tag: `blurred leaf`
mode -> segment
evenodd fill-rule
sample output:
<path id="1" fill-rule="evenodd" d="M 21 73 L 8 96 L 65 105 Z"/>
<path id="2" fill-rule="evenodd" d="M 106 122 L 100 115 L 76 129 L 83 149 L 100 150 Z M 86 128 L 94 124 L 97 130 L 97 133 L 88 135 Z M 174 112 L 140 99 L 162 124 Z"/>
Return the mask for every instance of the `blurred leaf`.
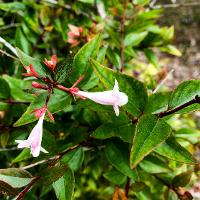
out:
<path id="1" fill-rule="evenodd" d="M 110 48 L 108 48 L 107 53 L 107 55 L 110 61 L 114 66 L 115 68 L 119 68 L 120 66 L 120 57 L 115 51 Z"/>
<path id="2" fill-rule="evenodd" d="M 105 178 L 112 183 L 117 185 L 121 185 L 125 183 L 127 178 L 126 177 L 126 176 L 121 173 L 117 170 L 115 169 L 113 169 L 108 172 L 103 174 L 104 178 Z"/>
<path id="3" fill-rule="evenodd" d="M 112 200 L 128 200 L 123 190 L 117 187 L 116 187 Z"/>
<path id="4" fill-rule="evenodd" d="M 145 5 L 149 3 L 149 0 L 133 0 L 134 5 L 135 4 L 138 4 L 142 6 L 143 5 Z"/>
<path id="5" fill-rule="evenodd" d="M 161 51 L 166 52 L 175 56 L 182 56 L 182 54 L 175 46 L 171 45 L 166 45 L 168 46 L 160 47 L 160 49 Z"/>
<path id="6" fill-rule="evenodd" d="M 124 42 L 125 46 L 138 46 L 144 39 L 147 35 L 148 33 L 146 30 L 145 32 L 137 33 L 131 33 L 127 35 L 126 36 Z"/>
<path id="7" fill-rule="evenodd" d="M 136 176 L 136 172 L 131 169 L 129 165 L 128 156 L 129 153 L 128 152 L 123 146 L 117 147 L 114 143 L 110 142 L 106 144 L 105 153 L 108 160 L 115 168 L 125 175 L 128 176 L 134 180 L 136 180 L 137 174 Z"/>
<path id="8" fill-rule="evenodd" d="M 154 66 L 158 68 L 159 67 L 159 63 L 157 57 L 154 52 L 150 49 L 144 49 L 145 56 L 146 56 L 150 63 L 154 65 Z"/>
<path id="9" fill-rule="evenodd" d="M 0 3 L 0 9 L 4 11 L 11 12 L 15 13 L 20 11 L 24 11 L 26 8 L 24 4 L 19 2 L 11 2 L 9 3 Z"/>
<path id="10" fill-rule="evenodd" d="M 172 186 L 175 187 L 183 187 L 187 185 L 190 181 L 192 174 L 191 170 L 190 172 L 185 172 L 178 175 L 174 177 L 174 179 L 172 181 Z"/>
<path id="11" fill-rule="evenodd" d="M 16 177 L 27 178 L 32 178 L 32 175 L 27 171 L 23 169 L 17 168 L 8 168 L 6 169 L 0 169 L 0 174 L 10 176 Z"/>
<path id="12" fill-rule="evenodd" d="M 173 39 L 174 35 L 174 26 L 172 26 L 169 28 L 166 27 L 162 28 L 162 33 L 161 34 L 163 38 L 165 41 L 169 41 Z"/>
<path id="13" fill-rule="evenodd" d="M 43 6 L 40 12 L 40 16 L 41 22 L 43 26 L 47 26 L 50 22 L 50 8 L 47 6 Z"/>
<path id="14" fill-rule="evenodd" d="M 179 162 L 191 164 L 195 164 L 195 161 L 192 155 L 184 148 L 178 143 L 176 141 L 174 137 L 169 137 L 166 141 L 155 149 L 155 151 L 161 155 L 173 160 L 175 160 Z"/>
<path id="15" fill-rule="evenodd" d="M 170 108 L 174 108 L 183 104 L 190 101 L 190 100 L 194 99 L 196 95 L 200 96 L 200 80 L 190 80 L 182 83 L 178 86 L 172 94 L 169 102 L 169 106 Z"/>
<path id="16" fill-rule="evenodd" d="M 75 186 L 75 181 L 73 173 L 69 168 L 66 173 L 65 171 L 65 174 L 55 182 L 53 183 L 53 187 L 55 191 L 56 195 L 58 199 L 59 200 L 69 200 L 73 199 L 73 195 Z"/>
<path id="17" fill-rule="evenodd" d="M 157 119 L 157 117 L 153 115 L 145 115 L 140 118 L 136 128 L 136 132 L 133 141 L 130 158 L 131 167 L 134 168 L 145 156 L 149 154 L 159 145 L 166 140 L 169 135 L 171 132 L 171 128 L 165 121 L 161 119 Z"/>
<path id="18" fill-rule="evenodd" d="M 128 96 L 128 102 L 124 107 L 124 109 L 131 113 L 131 114 L 135 116 L 139 116 L 144 109 L 144 107 L 147 101 L 147 92 L 145 86 L 139 81 L 129 76 L 114 71 L 101 65 L 97 62 L 93 60 L 92 61 L 93 65 L 92 65 L 94 69 L 96 74 L 97 74 L 101 81 L 106 87 L 107 89 L 111 89 L 114 85 L 115 78 L 118 82 L 120 91 L 126 93 Z"/>
<path id="19" fill-rule="evenodd" d="M 15 41 L 15 46 L 17 47 L 26 53 L 26 54 L 30 54 L 30 45 L 28 41 L 23 33 L 20 28 L 17 28 L 16 32 Z"/>
<path id="20" fill-rule="evenodd" d="M 8 142 L 10 134 L 9 136 L 9 132 L 5 132 L 7 131 L 3 132 L 2 132 L 0 136 L 0 142 L 2 147 L 5 148 Z"/>
<path id="21" fill-rule="evenodd" d="M 10 95 L 10 89 L 8 83 L 2 78 L 0 78 L 0 98 L 4 98 L 4 99 L 9 97 Z"/>
<path id="22" fill-rule="evenodd" d="M 26 111 L 21 117 L 14 125 L 15 127 L 20 126 L 36 121 L 37 119 L 32 111 L 38 108 L 40 108 L 44 106 L 46 97 L 48 95 L 45 93 L 41 94 L 30 104 Z M 67 93 L 55 89 L 54 92 L 49 101 L 48 106 L 49 111 L 53 114 L 62 110 L 71 104 L 71 98 Z"/>

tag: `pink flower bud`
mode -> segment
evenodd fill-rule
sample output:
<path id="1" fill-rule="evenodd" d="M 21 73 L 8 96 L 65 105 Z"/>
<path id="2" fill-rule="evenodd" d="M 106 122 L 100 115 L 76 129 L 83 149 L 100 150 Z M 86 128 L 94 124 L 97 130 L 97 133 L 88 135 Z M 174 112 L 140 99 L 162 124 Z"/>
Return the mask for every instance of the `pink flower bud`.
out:
<path id="1" fill-rule="evenodd" d="M 52 72 L 55 68 L 57 63 L 57 56 L 56 55 L 52 55 L 51 60 L 49 60 L 45 59 L 44 63 Z"/>
<path id="2" fill-rule="evenodd" d="M 33 76 L 37 78 L 39 78 L 39 76 L 32 65 L 31 63 L 29 66 L 24 66 L 24 67 L 27 71 L 27 73 L 23 73 L 24 76 Z"/>
<path id="3" fill-rule="evenodd" d="M 47 87 L 38 83 L 34 81 L 32 83 L 32 87 L 42 89 L 47 89 Z"/>

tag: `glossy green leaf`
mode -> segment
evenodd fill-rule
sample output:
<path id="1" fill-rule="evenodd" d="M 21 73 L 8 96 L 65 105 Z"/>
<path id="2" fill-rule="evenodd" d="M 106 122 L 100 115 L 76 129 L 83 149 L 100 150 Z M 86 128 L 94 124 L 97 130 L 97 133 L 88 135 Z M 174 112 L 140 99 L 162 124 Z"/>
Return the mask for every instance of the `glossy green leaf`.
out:
<path id="1" fill-rule="evenodd" d="M 172 94 L 169 102 L 169 106 L 170 108 L 174 108 L 183 104 L 195 98 L 196 95 L 200 96 L 200 80 L 190 80 L 182 83 L 178 86 Z"/>
<path id="2" fill-rule="evenodd" d="M 145 32 L 137 33 L 131 33 L 126 36 L 124 42 L 125 46 L 138 46 L 144 39 L 146 37 L 148 33 L 146 30 Z"/>
<path id="3" fill-rule="evenodd" d="M 131 113 L 131 114 L 135 116 L 139 116 L 144 109 L 144 107 L 147 101 L 147 92 L 145 86 L 139 81 L 131 77 L 124 74 L 119 73 L 112 70 L 99 64 L 99 63 L 93 60 L 92 61 L 93 65 L 92 65 L 95 71 L 95 72 L 98 76 L 107 89 L 113 89 L 115 78 L 118 82 L 120 91 L 126 93 L 128 96 L 128 103 L 124 106 L 124 109 Z"/>
<path id="4" fill-rule="evenodd" d="M 71 200 L 73 199 L 73 195 L 75 186 L 75 181 L 73 173 L 69 168 L 66 173 L 65 171 L 65 174 L 55 182 L 53 183 L 53 187 L 56 194 L 56 196 L 58 199 L 59 200 Z"/>
<path id="5" fill-rule="evenodd" d="M 145 158 L 145 159 L 140 162 L 139 166 L 145 171 L 149 173 L 155 174 L 160 173 L 167 173 L 171 172 L 171 171 L 167 164 L 157 157 L 150 155 Z"/>
<path id="6" fill-rule="evenodd" d="M 95 38 L 83 46 L 78 52 L 75 56 L 74 59 L 73 64 L 72 73 L 70 77 L 71 82 L 73 83 L 79 79 L 82 75 L 85 75 L 84 79 L 83 79 L 79 85 L 82 85 L 86 84 L 91 77 L 92 69 L 91 71 L 89 59 L 96 57 L 98 52 L 101 40 L 101 34 L 98 34 Z"/>
<path id="7" fill-rule="evenodd" d="M 24 66 L 29 66 L 31 63 L 32 65 L 37 73 L 38 73 L 38 75 L 42 77 L 46 77 L 49 76 L 49 71 L 47 67 L 42 65 L 40 61 L 35 58 L 33 58 L 26 54 L 22 51 L 20 49 L 16 48 L 17 50 L 17 54 L 21 62 Z"/>
<path id="8" fill-rule="evenodd" d="M 184 148 L 177 142 L 176 141 L 174 137 L 169 137 L 166 141 L 155 149 L 155 151 L 161 155 L 173 160 L 184 163 L 193 164 L 195 164 L 195 161 L 192 155 Z"/>
<path id="9" fill-rule="evenodd" d="M 106 144 L 105 153 L 108 160 L 113 166 L 123 174 L 127 176 L 128 176 L 134 180 L 136 180 L 137 175 L 136 174 L 135 170 L 132 170 L 129 165 L 128 157 L 129 151 L 128 153 L 128 149 L 122 147 L 125 147 L 121 145 L 116 146 L 114 143 L 110 142 Z"/>
<path id="10" fill-rule="evenodd" d="M 158 146 L 165 141 L 170 134 L 171 132 L 171 128 L 164 120 L 160 119 L 153 115 L 145 115 L 140 118 L 136 128 L 136 132 L 133 141 L 132 150 L 131 148 L 130 163 L 132 168 L 136 167 L 136 166 L 145 156 L 149 154 Z"/>

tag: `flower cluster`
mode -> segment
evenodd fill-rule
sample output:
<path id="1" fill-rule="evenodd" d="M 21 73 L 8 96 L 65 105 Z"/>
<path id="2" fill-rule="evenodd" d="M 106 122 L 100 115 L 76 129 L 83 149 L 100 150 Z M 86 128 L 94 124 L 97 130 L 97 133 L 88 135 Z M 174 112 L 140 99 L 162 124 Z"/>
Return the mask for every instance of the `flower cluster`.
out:
<path id="1" fill-rule="evenodd" d="M 48 94 L 45 105 L 41 108 L 40 108 L 33 110 L 33 113 L 35 113 L 35 117 L 39 119 L 37 123 L 26 140 L 15 140 L 18 144 L 18 148 L 30 148 L 31 150 L 31 154 L 35 157 L 39 156 L 40 151 L 45 152 L 43 153 L 48 153 L 45 149 L 41 147 L 43 131 L 42 132 L 43 123 L 46 111 L 52 121 L 54 122 L 54 118 L 47 108 L 47 106 L 50 96 L 53 87 L 57 87 L 59 89 L 69 93 L 82 99 L 89 99 L 97 103 L 104 105 L 108 105 L 113 106 L 116 116 L 119 116 L 119 107 L 120 107 L 128 103 L 128 97 L 125 93 L 121 92 L 120 93 L 118 82 L 116 79 L 114 85 L 113 90 L 111 90 L 100 92 L 89 92 L 78 90 L 80 89 L 76 87 L 79 83 L 84 77 L 84 76 L 80 77 L 70 88 L 67 88 L 61 85 L 59 85 L 55 82 L 51 82 L 51 80 L 43 78 L 42 80 L 32 65 L 28 65 L 30 66 L 25 66 L 26 71 L 28 72 L 23 75 L 28 76 L 32 76 L 47 83 L 46 85 L 43 85 L 35 81 L 32 82 L 32 86 L 35 88 L 44 89 L 48 91 Z M 44 63 L 53 73 L 57 63 L 57 59 L 56 55 L 53 55 L 50 60 L 45 59 Z"/>

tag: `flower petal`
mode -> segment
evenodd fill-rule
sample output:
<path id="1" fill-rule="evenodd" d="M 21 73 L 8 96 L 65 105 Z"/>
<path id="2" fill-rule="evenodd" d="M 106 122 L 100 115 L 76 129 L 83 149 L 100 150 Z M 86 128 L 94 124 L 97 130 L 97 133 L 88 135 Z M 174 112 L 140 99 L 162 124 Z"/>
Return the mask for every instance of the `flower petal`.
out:
<path id="1" fill-rule="evenodd" d="M 25 148 L 30 147 L 30 144 L 28 140 L 16 140 L 14 141 L 18 143 L 18 146 L 16 147 L 21 148 Z"/>
<path id="2" fill-rule="evenodd" d="M 46 153 L 50 153 L 42 147 L 40 149 L 41 152 Z"/>
<path id="3" fill-rule="evenodd" d="M 119 107 L 116 105 L 113 106 L 116 116 L 119 116 Z"/>

